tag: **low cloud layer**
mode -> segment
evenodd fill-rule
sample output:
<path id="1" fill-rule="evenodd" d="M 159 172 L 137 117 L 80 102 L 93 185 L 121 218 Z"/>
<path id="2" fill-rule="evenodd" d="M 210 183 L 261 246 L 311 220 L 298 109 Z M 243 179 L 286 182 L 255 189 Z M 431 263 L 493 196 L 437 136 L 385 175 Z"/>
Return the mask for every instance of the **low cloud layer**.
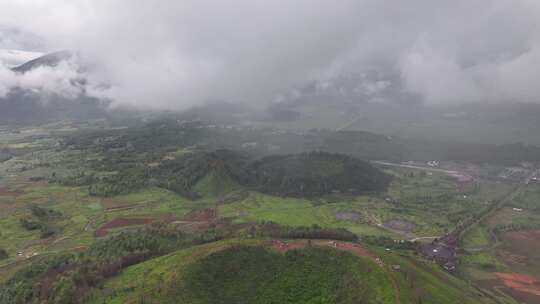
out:
<path id="1" fill-rule="evenodd" d="M 336 1 L 314 0 L 234 0 L 228 1 L 196 0 L 174 1 L 158 0 L 140 1 L 118 0 L 21 0 L 0 2 L 0 20 L 11 26 L 23 29 L 42 37 L 48 50 L 70 49 L 80 53 L 89 87 L 86 93 L 112 100 L 113 105 L 132 105 L 144 108 L 179 109 L 211 100 L 223 99 L 255 104 L 267 102 L 284 91 L 313 79 L 325 79 L 345 73 L 377 69 L 400 75 L 400 80 L 405 89 L 422 97 L 426 103 L 437 104 L 504 101 L 540 102 L 540 87 L 535 83 L 540 75 L 540 3 L 536 0 L 467 0 L 445 1 L 421 0 L 400 1 L 380 0 L 350 0 Z M 44 69 L 29 76 L 15 76 L 5 69 L 0 70 L 0 94 L 14 85 L 20 85 L 77 93 L 80 88 L 65 88 L 71 84 L 60 80 L 63 76 L 78 77 L 70 65 L 58 66 L 59 72 Z"/>
<path id="2" fill-rule="evenodd" d="M 6 67 L 0 65 L 0 98 L 5 98 L 13 88 L 26 90 L 30 93 L 37 93 L 42 96 L 43 102 L 47 102 L 49 97 L 56 95 L 73 99 L 85 94 L 86 88 L 82 84 L 84 75 L 78 72 L 78 68 L 74 62 L 68 60 L 60 63 L 54 67 L 45 66 L 41 66 L 25 73 L 17 73 Z"/>
<path id="3" fill-rule="evenodd" d="M 3 67 L 15 67 L 36 58 L 42 56 L 43 54 L 38 52 L 24 51 L 17 49 L 0 49 L 0 65 Z"/>

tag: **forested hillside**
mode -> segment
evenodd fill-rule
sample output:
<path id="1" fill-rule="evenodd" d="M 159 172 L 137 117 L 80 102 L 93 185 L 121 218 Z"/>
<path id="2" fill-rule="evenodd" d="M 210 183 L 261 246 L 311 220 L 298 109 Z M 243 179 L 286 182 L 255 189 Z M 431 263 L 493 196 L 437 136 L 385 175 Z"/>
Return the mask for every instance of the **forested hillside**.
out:
<path id="1" fill-rule="evenodd" d="M 333 193 L 355 193 L 384 191 L 390 182 L 390 177 L 365 162 L 343 155 L 320 152 L 312 152 L 295 155 L 273 156 L 266 157 L 252 164 L 249 171 L 253 176 L 251 181 L 261 192 L 286 196 L 295 196 L 310 197 Z"/>

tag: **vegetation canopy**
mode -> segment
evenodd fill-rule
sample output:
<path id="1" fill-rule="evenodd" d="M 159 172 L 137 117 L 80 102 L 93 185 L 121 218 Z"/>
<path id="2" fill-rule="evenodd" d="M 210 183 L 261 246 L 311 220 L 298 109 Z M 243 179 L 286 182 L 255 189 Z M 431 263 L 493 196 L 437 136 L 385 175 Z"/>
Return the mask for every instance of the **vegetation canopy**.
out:
<path id="1" fill-rule="evenodd" d="M 365 192 L 375 192 L 384 191 L 390 182 L 391 178 L 368 163 L 345 155 L 320 152 L 312 152 L 295 155 L 283 155 L 266 157 L 250 165 L 250 171 L 253 176 L 252 183 L 262 192 L 287 196 L 313 197 L 333 193 L 352 193 L 357 194 Z"/>

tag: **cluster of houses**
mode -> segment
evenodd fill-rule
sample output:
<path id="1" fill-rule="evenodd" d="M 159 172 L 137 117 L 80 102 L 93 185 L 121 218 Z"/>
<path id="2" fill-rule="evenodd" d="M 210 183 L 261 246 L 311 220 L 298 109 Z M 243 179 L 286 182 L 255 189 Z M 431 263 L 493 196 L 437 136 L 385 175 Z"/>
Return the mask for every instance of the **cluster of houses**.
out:
<path id="1" fill-rule="evenodd" d="M 453 272 L 456 270 L 457 262 L 458 236 L 457 232 L 453 232 L 440 239 L 437 239 L 430 243 L 422 245 L 418 247 L 418 253 L 425 258 L 433 261 L 442 266 L 445 270 L 449 272 Z"/>

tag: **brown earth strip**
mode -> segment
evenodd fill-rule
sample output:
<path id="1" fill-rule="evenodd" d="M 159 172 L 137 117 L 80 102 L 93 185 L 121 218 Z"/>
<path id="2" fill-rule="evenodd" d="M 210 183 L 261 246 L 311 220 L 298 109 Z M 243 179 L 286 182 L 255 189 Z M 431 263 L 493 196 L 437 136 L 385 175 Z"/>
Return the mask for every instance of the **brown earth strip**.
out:
<path id="1" fill-rule="evenodd" d="M 95 232 L 95 236 L 98 237 L 102 237 L 107 235 L 109 229 L 138 225 L 146 225 L 152 222 L 155 219 L 149 218 L 117 218 L 103 225 L 98 229 Z"/>
<path id="2" fill-rule="evenodd" d="M 540 303 L 540 282 L 535 278 L 527 275 L 516 273 L 503 273 L 497 272 L 495 274 L 500 281 L 508 288 L 510 289 L 509 293 L 521 301 L 525 301 L 525 303 Z"/>

